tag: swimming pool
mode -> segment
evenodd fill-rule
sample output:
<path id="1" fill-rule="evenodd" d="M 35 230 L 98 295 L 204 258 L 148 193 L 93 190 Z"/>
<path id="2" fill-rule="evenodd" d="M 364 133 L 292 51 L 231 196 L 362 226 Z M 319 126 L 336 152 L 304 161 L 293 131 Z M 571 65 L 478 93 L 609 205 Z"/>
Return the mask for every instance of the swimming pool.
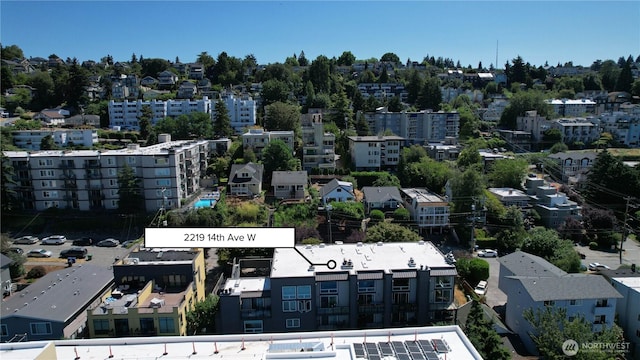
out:
<path id="1" fill-rule="evenodd" d="M 214 207 L 217 201 L 216 199 L 200 199 L 194 203 L 194 208 L 199 208 Z"/>

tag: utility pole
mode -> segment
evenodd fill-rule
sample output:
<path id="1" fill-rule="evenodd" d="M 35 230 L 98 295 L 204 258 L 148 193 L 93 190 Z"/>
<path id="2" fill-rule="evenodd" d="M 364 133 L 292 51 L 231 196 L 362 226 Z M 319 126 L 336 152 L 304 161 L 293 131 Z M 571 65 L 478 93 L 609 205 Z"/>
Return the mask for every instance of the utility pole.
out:
<path id="1" fill-rule="evenodd" d="M 329 204 L 326 207 L 328 220 L 327 225 L 328 223 L 329 244 L 333 243 L 332 238 L 331 215 L 332 205 Z"/>
<path id="2" fill-rule="evenodd" d="M 632 199 L 628 195 L 625 199 L 626 201 L 624 217 L 622 236 L 619 249 L 619 261 L 621 265 L 622 263 L 623 243 L 625 242 L 627 235 L 627 226 L 629 207 L 629 201 Z"/>

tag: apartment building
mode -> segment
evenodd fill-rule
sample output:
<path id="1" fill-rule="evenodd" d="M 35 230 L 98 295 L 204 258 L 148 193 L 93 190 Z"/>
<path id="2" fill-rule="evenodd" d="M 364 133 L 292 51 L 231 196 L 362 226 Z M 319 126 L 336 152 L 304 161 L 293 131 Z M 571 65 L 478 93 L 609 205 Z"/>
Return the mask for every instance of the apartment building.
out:
<path id="1" fill-rule="evenodd" d="M 206 267 L 203 249 L 145 249 L 132 252 L 126 257 L 113 265 L 114 289 L 87 310 L 87 325 L 90 338 L 138 336 L 187 336 L 186 313 L 194 308 L 196 302 L 202 301 L 206 297 L 205 290 Z"/>
<path id="2" fill-rule="evenodd" d="M 436 112 L 425 110 L 418 112 L 390 112 L 385 108 L 378 108 L 376 112 L 368 113 L 364 113 L 365 120 L 367 121 L 370 132 L 376 134 L 389 131 L 396 135 L 404 138 L 408 144 L 423 144 L 429 142 L 436 142 L 445 141 L 446 138 L 458 138 L 459 134 L 460 118 L 458 112 L 446 112 L 442 111 Z"/>
<path id="3" fill-rule="evenodd" d="M 208 98 L 204 97 L 200 100 L 171 100 L 165 101 L 151 100 L 147 101 L 143 100 L 118 102 L 111 100 L 108 105 L 109 121 L 109 127 L 119 127 L 120 129 L 135 130 L 139 130 L 139 118 L 141 117 L 143 107 L 149 106 L 152 113 L 151 123 L 155 124 L 159 121 L 167 117 L 176 117 L 182 115 L 187 115 L 196 112 L 206 113 L 212 116 L 212 101 Z"/>
<path id="4" fill-rule="evenodd" d="M 61 147 L 65 147 L 73 145 L 80 146 L 91 147 L 98 142 L 97 129 L 67 129 L 47 128 L 49 129 L 31 130 L 17 130 L 12 132 L 14 145 L 22 149 L 31 150 L 40 150 L 40 146 L 43 138 L 47 136 L 51 136 L 56 146 Z"/>
<path id="5" fill-rule="evenodd" d="M 240 134 L 248 128 L 250 128 L 256 125 L 257 113 L 257 105 L 255 100 L 250 96 L 246 94 L 238 96 L 231 92 L 226 92 L 221 94 L 221 100 L 225 103 L 230 119 L 231 126 L 237 134 Z M 215 109 L 214 107 L 212 117 L 215 117 Z"/>
<path id="6" fill-rule="evenodd" d="M 499 289 L 503 291 L 507 296 L 505 315 L 505 321 L 511 330 L 519 335 L 525 346 L 532 353 L 538 353 L 532 337 L 535 333 L 535 329 L 531 325 L 524 317 L 524 312 L 529 309 L 533 311 L 550 307 L 566 309 L 568 319 L 578 316 L 584 316 L 585 320 L 592 324 L 592 331 L 597 332 L 614 325 L 614 321 L 617 301 L 623 297 L 603 276 L 580 274 L 568 274 L 540 257 L 520 251 L 499 258 L 500 268 Z"/>
<path id="7" fill-rule="evenodd" d="M 324 131 L 323 120 L 322 113 L 309 113 L 301 115 L 301 121 L 303 148 L 303 157 L 302 164 L 303 170 L 309 171 L 314 168 L 323 169 L 336 169 L 337 156 L 335 152 L 335 135 Z"/>
<path id="8" fill-rule="evenodd" d="M 397 83 L 360 83 L 357 88 L 365 99 L 371 96 L 377 99 L 375 100 L 381 101 L 395 97 L 399 97 L 402 102 L 407 102 L 408 93 L 403 84 Z"/>
<path id="9" fill-rule="evenodd" d="M 582 207 L 575 202 L 568 199 L 567 195 L 559 191 L 557 187 L 546 184 L 542 178 L 530 176 L 525 179 L 525 192 L 531 198 L 534 208 L 539 215 L 544 226 L 548 228 L 558 228 L 567 218 L 572 217 L 580 220 Z"/>
<path id="10" fill-rule="evenodd" d="M 411 216 L 411 220 L 417 225 L 421 232 L 433 233 L 434 232 L 441 233 L 449 227 L 449 204 L 446 199 L 426 189 L 418 188 L 404 188 L 400 190 L 404 206 L 409 212 Z"/>
<path id="11" fill-rule="evenodd" d="M 596 109 L 596 104 L 593 100 L 587 99 L 579 99 L 575 100 L 569 99 L 550 99 L 544 101 L 553 107 L 553 111 L 558 115 L 565 117 L 576 117 L 583 116 L 586 114 L 594 114 Z"/>
<path id="12" fill-rule="evenodd" d="M 246 149 L 250 148 L 254 152 L 258 158 L 261 158 L 262 151 L 271 141 L 278 140 L 282 140 L 293 153 L 294 147 L 294 131 L 266 131 L 263 129 L 250 129 L 242 135 L 243 148 Z"/>
<path id="13" fill-rule="evenodd" d="M 397 243 L 309 245 L 275 249 L 273 257 L 261 266 L 254 259 L 236 263 L 231 277 L 226 282 L 220 294 L 219 329 L 221 333 L 246 333 L 335 330 L 346 329 L 394 327 L 411 325 L 422 326 L 438 321 L 450 320 L 453 315 L 452 305 L 456 270 L 454 266 L 447 263 L 442 253 L 429 242 L 420 241 L 415 243 Z M 243 269 L 265 269 L 250 276 L 242 276 Z"/>
<path id="14" fill-rule="evenodd" d="M 15 190 L 19 208 L 40 211 L 50 208 L 66 208 L 86 211 L 102 209 L 113 210 L 118 209 L 119 195 L 118 175 L 123 166 L 129 165 L 140 180 L 140 185 L 146 211 L 155 211 L 162 207 L 171 208 L 181 208 L 181 201 L 196 193 L 200 188 L 200 179 L 206 170 L 209 151 L 208 141 L 170 141 L 167 134 L 161 138 L 161 143 L 146 147 L 140 147 L 136 144 L 130 144 L 126 149 L 114 150 L 46 151 L 37 152 L 11 151 L 4 153 L 14 169 Z"/>
<path id="15" fill-rule="evenodd" d="M 630 343 L 630 354 L 631 358 L 637 358 L 640 354 L 640 268 L 638 268 L 638 264 L 634 265 L 632 263 L 632 268 L 624 268 L 604 270 L 600 271 L 600 275 L 604 276 L 619 293 L 624 297 L 616 302 L 616 315 L 618 320 L 618 324 L 623 330 L 626 338 Z"/>
<path id="16" fill-rule="evenodd" d="M 525 112 L 525 116 L 521 116 L 517 117 L 516 122 L 516 127 L 518 131 L 531 132 L 531 140 L 534 142 L 541 142 L 545 131 L 551 129 L 553 121 L 549 120 L 542 116 L 539 116 L 535 110 Z M 552 145 L 551 143 L 546 145 Z"/>
<path id="17" fill-rule="evenodd" d="M 369 170 L 392 169 L 397 167 L 399 161 L 400 151 L 403 145 L 405 139 L 398 136 L 349 136 L 349 150 L 353 167 L 357 170 Z"/>
<path id="18" fill-rule="evenodd" d="M 546 169 L 555 173 L 555 175 L 561 178 L 563 182 L 567 182 L 576 183 L 582 180 L 586 180 L 587 175 L 596 160 L 598 154 L 594 151 L 567 151 L 548 155 L 548 158 L 552 160 L 556 163 L 556 166 Z"/>
<path id="19" fill-rule="evenodd" d="M 627 146 L 636 148 L 640 146 L 640 106 L 635 106 L 629 111 L 614 111 L 602 114 L 599 117 L 602 131 L 612 134 L 616 141 Z"/>
<path id="20" fill-rule="evenodd" d="M 590 144 L 600 138 L 600 127 L 596 119 L 590 118 L 565 118 L 561 119 L 557 119 L 551 123 L 551 127 L 559 130 L 562 135 L 562 141 L 567 144 L 576 143 Z"/>

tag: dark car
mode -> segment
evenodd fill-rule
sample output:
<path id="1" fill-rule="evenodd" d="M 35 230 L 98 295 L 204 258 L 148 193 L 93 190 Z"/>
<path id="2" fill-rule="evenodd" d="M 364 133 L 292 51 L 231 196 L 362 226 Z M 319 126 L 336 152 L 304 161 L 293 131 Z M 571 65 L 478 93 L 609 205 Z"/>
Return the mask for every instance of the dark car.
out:
<path id="1" fill-rule="evenodd" d="M 75 246 L 90 246 L 94 244 L 94 240 L 92 238 L 88 237 L 82 237 L 82 238 L 74 240 L 72 244 Z"/>
<path id="2" fill-rule="evenodd" d="M 83 258 L 87 255 L 87 249 L 80 247 L 74 247 L 60 251 L 60 257 L 62 258 L 66 258 L 73 257 L 82 259 Z"/>

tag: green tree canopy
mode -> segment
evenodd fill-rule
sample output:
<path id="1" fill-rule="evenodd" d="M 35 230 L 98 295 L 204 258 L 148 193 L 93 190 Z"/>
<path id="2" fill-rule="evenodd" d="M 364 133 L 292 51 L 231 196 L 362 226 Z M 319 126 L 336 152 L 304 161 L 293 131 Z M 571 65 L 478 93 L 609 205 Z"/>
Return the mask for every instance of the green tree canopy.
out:
<path id="1" fill-rule="evenodd" d="M 338 59 L 336 60 L 336 64 L 340 66 L 350 66 L 354 63 L 356 59 L 355 55 L 349 51 L 344 51 Z"/>
<path id="2" fill-rule="evenodd" d="M 556 231 L 552 229 L 548 229 L 541 227 L 536 227 L 528 231 L 522 247 L 522 251 L 541 257 L 563 270 L 570 273 L 575 273 L 580 271 L 580 258 L 578 254 L 575 250 L 572 241 L 561 239 Z"/>
<path id="3" fill-rule="evenodd" d="M 215 321 L 217 310 L 218 312 L 219 297 L 210 293 L 203 301 L 196 302 L 193 309 L 187 312 L 186 316 L 187 324 L 187 331 L 189 335 L 215 334 Z"/>
<path id="4" fill-rule="evenodd" d="M 293 104 L 282 102 L 276 102 L 265 107 L 265 118 L 264 127 L 270 131 L 294 131 L 296 137 L 300 137 L 301 132 L 300 111 L 300 107 Z"/>
<path id="5" fill-rule="evenodd" d="M 506 127 L 504 128 L 515 130 L 516 128 L 517 117 L 525 115 L 525 112 L 532 110 L 536 110 L 539 116 L 550 117 L 553 113 L 551 105 L 546 103 L 543 93 L 538 91 L 531 90 L 529 91 L 521 91 L 514 94 L 510 100 L 509 104 L 502 113 L 499 123 L 499 125 Z"/>
<path id="6" fill-rule="evenodd" d="M 528 170 L 528 165 L 527 161 L 521 158 L 517 158 L 515 159 L 503 159 L 495 160 L 490 168 L 489 179 L 493 187 L 507 187 L 517 189 L 522 189 L 522 182 Z"/>
<path id="7" fill-rule="evenodd" d="M 125 164 L 118 173 L 118 183 L 119 187 L 118 196 L 119 194 L 118 209 L 124 213 L 135 213 L 144 210 L 144 198 L 143 198 L 140 186 L 140 180 L 136 175 L 131 167 L 127 164 Z"/>
<path id="8" fill-rule="evenodd" d="M 264 167 L 264 172 L 269 178 L 273 171 L 290 171 L 299 170 L 300 166 L 299 160 L 294 158 L 292 154 L 292 150 L 281 140 L 275 140 L 270 142 L 262 151 L 262 160 Z"/>
<path id="9" fill-rule="evenodd" d="M 467 319 L 464 330 L 465 333 L 474 346 L 480 353 L 484 359 L 506 360 L 511 359 L 511 354 L 504 346 L 501 338 L 493 327 L 493 323 L 487 319 L 481 304 L 477 301 L 473 301 L 471 310 Z"/>
<path id="10" fill-rule="evenodd" d="M 388 53 L 383 54 L 381 58 L 380 59 L 381 62 L 390 62 L 396 64 L 400 63 L 400 59 L 397 54 L 390 52 L 386 52 Z"/>
<path id="11" fill-rule="evenodd" d="M 229 137 L 233 134 L 234 130 L 231 126 L 231 121 L 229 116 L 227 107 L 220 98 L 215 105 L 215 111 L 213 129 L 214 136 L 219 137 Z"/>
<path id="12" fill-rule="evenodd" d="M 379 242 L 416 242 L 422 239 L 420 236 L 405 226 L 388 222 L 381 222 L 368 228 L 366 232 L 366 242 L 376 243 Z"/>

